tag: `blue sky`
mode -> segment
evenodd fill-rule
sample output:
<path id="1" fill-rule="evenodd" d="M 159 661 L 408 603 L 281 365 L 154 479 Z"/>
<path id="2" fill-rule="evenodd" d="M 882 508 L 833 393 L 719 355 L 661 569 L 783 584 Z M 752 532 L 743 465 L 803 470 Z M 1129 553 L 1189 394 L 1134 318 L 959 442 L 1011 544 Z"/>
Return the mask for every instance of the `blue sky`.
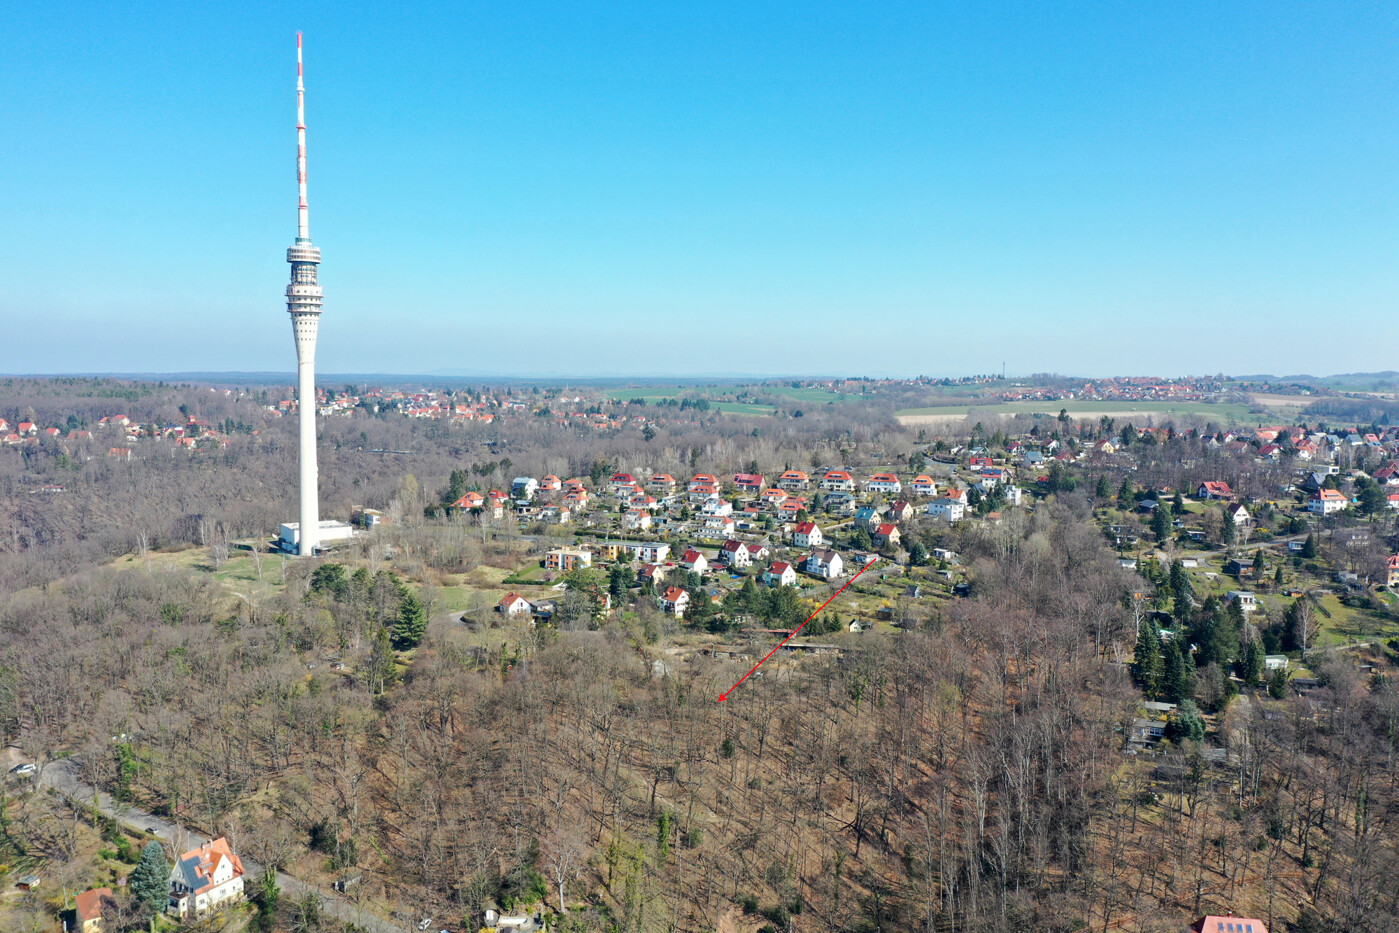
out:
<path id="1" fill-rule="evenodd" d="M 317 365 L 322 372 L 596 374 L 777 373 L 956 374 L 994 370 L 1093 373 L 1333 372 L 1396 369 L 1399 7 L 1391 3 L 969 4 L 419 4 L 408 14 L 378 3 L 140 4 L 18 2 L 1 6 L 0 312 L 9 323 L 0 372 L 293 370 L 284 253 L 295 233 L 294 32 L 305 31 L 311 219 L 326 295 Z"/>

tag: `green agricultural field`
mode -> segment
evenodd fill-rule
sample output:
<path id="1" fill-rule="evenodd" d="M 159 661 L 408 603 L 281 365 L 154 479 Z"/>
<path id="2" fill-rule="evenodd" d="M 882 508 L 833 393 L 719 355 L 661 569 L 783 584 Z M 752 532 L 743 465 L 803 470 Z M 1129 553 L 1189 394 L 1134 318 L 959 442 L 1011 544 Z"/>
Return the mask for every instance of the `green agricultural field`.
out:
<path id="1" fill-rule="evenodd" d="M 1241 403 L 1174 402 L 1080 401 L 1071 400 L 1002 402 L 991 400 L 985 405 L 936 406 L 901 410 L 895 413 L 897 417 L 940 416 L 965 416 L 973 411 L 979 418 L 1000 415 L 1033 414 L 1056 416 L 1061 409 L 1066 409 L 1072 417 L 1085 418 L 1107 415 L 1123 423 L 1131 420 L 1134 415 L 1196 416 L 1220 422 L 1235 423 L 1257 422 L 1261 420 L 1258 415 L 1252 413 L 1249 405 Z"/>

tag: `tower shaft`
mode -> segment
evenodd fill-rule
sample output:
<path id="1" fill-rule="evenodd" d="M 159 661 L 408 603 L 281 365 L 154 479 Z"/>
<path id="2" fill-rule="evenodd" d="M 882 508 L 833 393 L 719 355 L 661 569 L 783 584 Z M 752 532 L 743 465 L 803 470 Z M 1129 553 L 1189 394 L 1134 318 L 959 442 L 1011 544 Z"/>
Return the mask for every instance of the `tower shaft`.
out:
<path id="1" fill-rule="evenodd" d="M 298 233 L 294 245 L 287 250 L 287 260 L 291 265 L 291 281 L 286 290 L 287 308 L 291 318 L 298 360 L 299 476 L 298 553 L 304 556 L 314 555 L 319 536 L 318 481 L 316 441 L 315 351 L 323 294 L 316 277 L 321 253 L 310 240 L 307 194 L 302 39 L 297 33 L 297 133 Z"/>

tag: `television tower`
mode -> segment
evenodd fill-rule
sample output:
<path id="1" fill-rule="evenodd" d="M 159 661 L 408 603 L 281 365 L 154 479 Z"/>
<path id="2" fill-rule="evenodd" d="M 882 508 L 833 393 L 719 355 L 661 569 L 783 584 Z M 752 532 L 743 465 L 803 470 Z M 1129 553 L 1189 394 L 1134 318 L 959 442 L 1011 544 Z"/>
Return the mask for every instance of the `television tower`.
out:
<path id="1" fill-rule="evenodd" d="M 291 318 L 298 360 L 299 458 L 299 506 L 298 553 L 303 556 L 313 556 L 319 538 L 318 485 L 316 437 L 315 350 L 323 293 L 317 282 L 317 267 L 320 261 L 320 251 L 312 244 L 309 234 L 304 104 L 304 89 L 302 75 L 302 36 L 297 32 L 297 128 L 298 232 L 294 245 L 287 250 L 287 260 L 291 265 L 291 281 L 286 290 L 287 308 Z"/>

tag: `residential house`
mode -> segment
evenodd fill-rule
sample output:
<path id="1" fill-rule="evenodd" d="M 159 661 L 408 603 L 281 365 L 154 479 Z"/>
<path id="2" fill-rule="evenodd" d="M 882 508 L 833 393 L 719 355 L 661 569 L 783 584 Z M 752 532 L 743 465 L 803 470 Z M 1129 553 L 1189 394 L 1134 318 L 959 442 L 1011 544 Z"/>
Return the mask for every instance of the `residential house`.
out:
<path id="1" fill-rule="evenodd" d="M 551 493 L 560 491 L 562 488 L 562 482 L 559 477 L 551 474 L 545 476 L 539 481 L 538 490 L 541 493 Z"/>
<path id="2" fill-rule="evenodd" d="M 751 561 L 757 561 L 767 559 L 770 555 L 769 548 L 763 544 L 750 544 L 746 545 L 749 555 Z"/>
<path id="3" fill-rule="evenodd" d="M 765 572 L 763 576 L 764 583 L 769 586 L 795 586 L 797 578 L 796 571 L 790 563 L 779 561 L 775 561 Z"/>
<path id="4" fill-rule="evenodd" d="M 1289 666 L 1289 658 L 1285 655 L 1265 655 L 1264 664 L 1265 671 L 1286 670 Z"/>
<path id="5" fill-rule="evenodd" d="M 1101 439 L 1096 442 L 1094 446 L 1094 451 L 1099 454 L 1112 455 L 1117 452 L 1116 446 L 1110 439 Z"/>
<path id="6" fill-rule="evenodd" d="M 530 615 L 532 608 L 530 602 L 523 597 L 513 592 L 508 594 L 499 601 L 496 607 L 496 611 L 508 616 Z"/>
<path id="7" fill-rule="evenodd" d="M 1226 508 L 1226 511 L 1230 516 L 1236 526 L 1241 527 L 1250 525 L 1251 521 L 1251 517 L 1245 506 L 1241 504 L 1236 504 Z"/>
<path id="8" fill-rule="evenodd" d="M 735 533 L 737 529 L 736 519 L 728 515 L 711 515 L 705 518 L 704 527 L 706 532 L 713 533 L 706 535 L 708 537 L 728 537 Z"/>
<path id="9" fill-rule="evenodd" d="M 805 490 L 810 486 L 809 474 L 799 470 L 787 470 L 778 478 L 776 485 L 780 488 L 789 492 Z"/>
<path id="10" fill-rule="evenodd" d="M 760 496 L 761 501 L 766 505 L 770 507 L 777 507 L 789 497 L 788 492 L 779 488 L 774 487 L 763 491 Z"/>
<path id="11" fill-rule="evenodd" d="M 684 588 L 672 586 L 666 589 L 659 598 L 659 603 L 661 611 L 678 617 L 683 615 L 690 599 L 689 593 Z"/>
<path id="12" fill-rule="evenodd" d="M 730 569 L 737 570 L 745 568 L 751 564 L 751 557 L 747 545 L 735 539 L 727 539 L 719 549 L 718 560 L 726 564 Z"/>
<path id="13" fill-rule="evenodd" d="M 912 518 L 915 513 L 913 506 L 907 500 L 897 500 L 889 509 L 886 516 L 891 520 L 897 522 L 907 521 Z"/>
<path id="14" fill-rule="evenodd" d="M 993 460 L 990 456 L 982 455 L 978 455 L 969 457 L 969 468 L 976 469 L 986 467 L 991 467 L 995 464 Z"/>
<path id="15" fill-rule="evenodd" d="M 1387 585 L 1391 587 L 1399 586 L 1399 554 L 1388 557 L 1386 562 L 1387 570 Z"/>
<path id="16" fill-rule="evenodd" d="M 539 517 L 541 521 L 557 524 L 566 524 L 571 521 L 573 510 L 570 503 L 546 505 L 539 510 Z"/>
<path id="17" fill-rule="evenodd" d="M 838 492 L 848 492 L 853 493 L 855 489 L 855 482 L 851 474 L 845 471 L 832 470 L 827 473 L 819 485 L 822 490 Z"/>
<path id="18" fill-rule="evenodd" d="M 829 494 L 824 501 L 824 508 L 829 512 L 836 515 L 853 515 L 857 509 L 854 497 L 851 493 L 843 492 L 835 492 Z"/>
<path id="19" fill-rule="evenodd" d="M 818 548 L 822 546 L 825 540 L 819 527 L 813 522 L 808 521 L 798 524 L 793 534 L 793 546 L 801 548 Z"/>
<path id="20" fill-rule="evenodd" d="M 1231 499 L 1235 495 L 1228 483 L 1220 481 L 1207 481 L 1201 483 L 1197 490 L 1196 498 L 1204 500 L 1217 499 Z"/>
<path id="21" fill-rule="evenodd" d="M 927 514 L 932 517 L 944 520 L 950 523 L 961 521 L 964 517 L 966 505 L 957 499 L 949 497 L 933 500 L 927 507 Z"/>
<path id="22" fill-rule="evenodd" d="M 877 525 L 871 534 L 873 543 L 878 549 L 887 546 L 898 546 L 900 539 L 900 533 L 896 525 L 889 523 Z"/>
<path id="23" fill-rule="evenodd" d="M 661 543 L 636 542 L 627 544 L 626 548 L 636 560 L 648 563 L 662 563 L 668 559 L 670 545 Z"/>
<path id="24" fill-rule="evenodd" d="M 718 488 L 719 484 L 717 477 L 713 475 L 700 473 L 693 476 L 687 485 L 687 490 L 692 491 L 701 486 Z"/>
<path id="25" fill-rule="evenodd" d="M 232 851 L 225 837 L 219 837 L 181 855 L 172 869 L 170 879 L 170 896 L 167 911 L 182 918 L 201 915 L 222 905 L 241 900 L 244 890 L 244 870 L 240 858 Z"/>
<path id="26" fill-rule="evenodd" d="M 724 516 L 731 515 L 733 511 L 732 503 L 727 500 L 719 499 L 707 499 L 702 503 L 700 511 L 703 515 L 708 516 L 713 515 Z"/>
<path id="27" fill-rule="evenodd" d="M 825 579 L 835 579 L 843 573 L 843 560 L 834 550 L 818 548 L 811 553 L 803 564 L 803 570 L 807 573 Z"/>
<path id="28" fill-rule="evenodd" d="M 483 508 L 485 499 L 479 492 L 469 491 L 456 500 L 449 507 L 462 512 L 468 512 L 473 510 Z"/>
<path id="29" fill-rule="evenodd" d="M 621 522 L 622 529 L 628 531 L 645 531 L 651 527 L 652 520 L 650 512 L 634 509 L 628 511 L 622 515 Z"/>
<path id="30" fill-rule="evenodd" d="M 589 499 L 587 490 L 580 486 L 564 492 L 562 501 L 575 513 L 582 512 L 587 508 Z"/>
<path id="31" fill-rule="evenodd" d="M 953 486 L 949 486 L 944 492 L 944 497 L 950 499 L 960 502 L 964 506 L 969 504 L 969 494 L 967 489 Z"/>
<path id="32" fill-rule="evenodd" d="M 669 474 L 663 473 L 652 474 L 647 483 L 648 488 L 668 494 L 674 490 L 676 483 L 674 477 Z"/>
<path id="33" fill-rule="evenodd" d="M 896 474 L 881 472 L 872 475 L 865 483 L 866 491 L 871 494 L 898 494 L 902 492 L 902 485 Z"/>
<path id="34" fill-rule="evenodd" d="M 637 580 L 644 583 L 648 582 L 654 585 L 662 582 L 666 574 L 666 568 L 660 564 L 645 564 L 637 571 Z"/>
<path id="35" fill-rule="evenodd" d="M 937 495 L 937 484 L 931 476 L 924 474 L 920 474 L 914 478 L 911 484 L 911 491 L 915 496 L 924 497 L 931 497 Z"/>
<path id="36" fill-rule="evenodd" d="M 529 500 L 533 498 L 539 490 L 539 481 L 532 477 L 518 477 L 511 481 L 511 494 L 513 498 Z"/>
<path id="37" fill-rule="evenodd" d="M 1308 501 L 1306 510 L 1323 516 L 1346 510 L 1350 504 L 1349 500 L 1343 494 L 1336 490 L 1323 488 L 1316 491 Z"/>
<path id="38" fill-rule="evenodd" d="M 868 506 L 857 509 L 854 516 L 854 525 L 858 528 L 868 531 L 872 530 L 883 521 L 881 514 L 877 509 Z"/>
<path id="39" fill-rule="evenodd" d="M 570 572 L 580 567 L 589 567 L 592 562 L 592 554 L 588 550 L 559 548 L 548 551 L 545 556 L 545 569 L 566 572 Z"/>
<path id="40" fill-rule="evenodd" d="M 1245 613 L 1251 613 L 1258 609 L 1257 599 L 1255 594 L 1247 591 L 1229 591 L 1226 601 L 1237 601 L 1241 610 Z"/>
<path id="41" fill-rule="evenodd" d="M 609 485 L 615 494 L 620 488 L 635 486 L 636 482 L 632 474 L 624 472 L 618 472 L 611 475 L 609 481 Z"/>
<path id="42" fill-rule="evenodd" d="M 110 887 L 103 887 L 79 893 L 75 898 L 76 933 L 102 933 L 104 918 L 115 918 L 120 910 Z"/>
<path id="43" fill-rule="evenodd" d="M 696 573 L 705 573 L 709 567 L 709 560 L 694 547 L 686 550 L 680 559 L 679 564 L 682 569 Z"/>
<path id="44" fill-rule="evenodd" d="M 721 496 L 721 492 L 718 486 L 714 484 L 699 484 L 690 486 L 688 493 L 689 500 L 692 504 L 700 505 L 709 500 L 718 500 Z"/>
<path id="45" fill-rule="evenodd" d="M 1005 485 L 1002 490 L 1009 504 L 1013 506 L 1020 506 L 1023 500 L 1024 492 L 1021 488 L 1011 485 Z"/>
<path id="46" fill-rule="evenodd" d="M 762 488 L 764 484 L 764 475 L 755 473 L 736 473 L 733 477 L 733 483 L 740 490 L 747 492 L 759 492 Z"/>

